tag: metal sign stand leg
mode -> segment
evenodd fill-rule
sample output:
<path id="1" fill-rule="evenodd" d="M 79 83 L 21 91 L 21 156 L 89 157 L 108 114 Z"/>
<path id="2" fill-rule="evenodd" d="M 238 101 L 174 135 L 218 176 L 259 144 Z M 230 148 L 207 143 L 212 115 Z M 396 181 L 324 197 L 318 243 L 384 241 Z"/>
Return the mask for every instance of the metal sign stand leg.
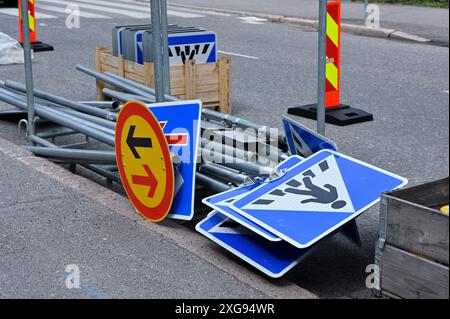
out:
<path id="1" fill-rule="evenodd" d="M 170 75 L 168 51 L 168 40 L 167 9 L 167 4 L 165 0 L 151 0 L 151 17 L 153 34 L 154 70 L 156 97 L 156 102 L 165 102 L 165 94 L 170 94 Z"/>
<path id="2" fill-rule="evenodd" d="M 21 0 L 20 4 L 21 4 L 22 19 L 23 35 L 24 60 L 25 64 L 26 90 L 28 111 L 27 130 L 27 135 L 29 139 L 29 143 L 32 144 L 30 137 L 34 136 L 35 132 L 35 117 L 34 94 L 33 80 L 32 61 L 31 53 L 30 32 L 28 26 L 28 0 Z"/>

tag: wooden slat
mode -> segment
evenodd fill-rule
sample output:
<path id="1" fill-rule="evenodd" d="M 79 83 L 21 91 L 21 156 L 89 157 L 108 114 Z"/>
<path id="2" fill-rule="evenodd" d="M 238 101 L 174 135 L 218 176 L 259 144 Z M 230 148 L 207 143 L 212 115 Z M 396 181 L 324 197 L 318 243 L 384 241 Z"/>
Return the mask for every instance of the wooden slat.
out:
<path id="1" fill-rule="evenodd" d="M 185 89 L 186 99 L 191 100 L 195 98 L 196 96 L 196 85 L 195 74 L 196 70 L 194 61 L 187 61 L 185 65 L 184 64 L 185 70 Z"/>
<path id="2" fill-rule="evenodd" d="M 387 291 L 402 298 L 411 299 L 449 299 L 449 268 L 445 266 L 417 256 L 394 247 L 390 245 L 386 245 L 383 251 L 381 275 L 381 289 Z"/>
<path id="3" fill-rule="evenodd" d="M 145 70 L 144 65 L 137 64 L 133 62 L 127 61 L 125 64 L 125 72 L 134 74 L 140 77 L 144 78 L 145 76 Z"/>
<path id="4" fill-rule="evenodd" d="M 145 79 L 142 77 L 135 75 L 136 74 L 126 72 L 125 75 L 126 78 L 130 80 L 134 81 L 141 84 L 145 84 Z"/>
<path id="5" fill-rule="evenodd" d="M 218 101 L 219 101 L 217 92 L 207 92 L 203 93 L 197 93 L 197 97 L 196 98 L 201 100 L 204 103 L 211 103 L 213 102 L 219 104 Z"/>
<path id="6" fill-rule="evenodd" d="M 386 196 L 388 200 L 388 223 L 386 239 L 388 243 L 408 251 L 434 259 L 436 261 L 449 265 L 449 216 L 432 209 L 399 199 L 390 196 Z"/>
<path id="7" fill-rule="evenodd" d="M 195 61 L 188 61 L 186 65 L 172 66 L 170 70 L 171 76 L 171 94 L 181 99 L 201 99 L 205 107 L 219 108 L 227 112 L 231 112 L 231 104 L 230 100 L 231 88 L 231 79 L 227 78 L 230 74 L 229 59 L 225 58 L 216 63 L 200 64 L 195 64 Z M 97 70 L 100 72 L 108 71 L 145 85 L 151 88 L 155 87 L 153 78 L 154 70 L 153 64 L 140 65 L 130 61 L 123 60 L 119 57 L 115 57 L 106 49 L 100 48 L 96 50 L 96 58 L 98 65 Z M 97 92 L 99 96 L 104 84 L 98 83 Z"/>
<path id="8" fill-rule="evenodd" d="M 110 53 L 106 53 L 102 55 L 102 60 L 103 65 L 106 65 L 115 68 L 119 68 L 120 60 L 120 59 L 111 55 L 108 54 Z"/>
<path id="9" fill-rule="evenodd" d="M 104 72 L 108 72 L 119 75 L 119 70 L 117 68 L 113 68 L 113 67 L 107 65 L 103 65 L 102 67 L 102 71 Z"/>
<path id="10" fill-rule="evenodd" d="M 415 203 L 421 205 L 425 206 L 430 207 L 442 206 L 449 203 L 449 177 L 437 181 L 416 186 L 395 191 L 390 193 L 391 196 Z"/>
<path id="11" fill-rule="evenodd" d="M 231 114 L 232 110 L 231 109 L 231 74 L 230 59 L 224 57 L 219 60 L 219 110 L 224 113 Z"/>
<path id="12" fill-rule="evenodd" d="M 103 48 L 98 48 L 95 50 L 95 54 L 94 59 L 95 63 L 96 71 L 100 73 L 103 72 L 103 66 L 101 61 L 103 53 L 107 49 Z M 97 100 L 101 101 L 106 99 L 102 91 L 104 87 L 104 82 L 99 80 L 96 80 L 96 94 Z"/>

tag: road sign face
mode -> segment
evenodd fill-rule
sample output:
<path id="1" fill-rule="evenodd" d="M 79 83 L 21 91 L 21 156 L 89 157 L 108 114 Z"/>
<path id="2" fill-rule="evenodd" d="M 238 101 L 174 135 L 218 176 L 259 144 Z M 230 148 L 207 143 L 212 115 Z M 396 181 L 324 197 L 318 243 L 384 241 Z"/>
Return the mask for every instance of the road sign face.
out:
<path id="1" fill-rule="evenodd" d="M 194 216 L 195 182 L 196 166 L 200 137 L 201 113 L 202 105 L 202 101 L 182 101 L 157 104 L 150 104 L 150 110 L 158 120 L 164 132 L 171 153 L 178 156 L 181 162 L 175 169 L 175 191 L 169 217 L 174 219 L 187 220 L 191 220 Z"/>
<path id="2" fill-rule="evenodd" d="M 204 220 L 196 226 L 196 230 L 216 243 L 271 277 L 276 278 L 280 278 L 301 261 L 312 248 L 308 249 L 298 249 L 284 241 L 278 242 L 273 242 L 269 241 L 236 222 L 217 212 L 213 212 Z"/>
<path id="3" fill-rule="evenodd" d="M 182 65 L 189 60 L 195 60 L 197 64 L 212 63 L 217 62 L 217 49 L 216 47 L 217 37 L 214 32 L 206 31 L 201 32 L 181 33 L 168 34 L 169 60 L 170 65 Z M 140 64 L 144 64 L 144 52 L 143 35 L 142 33 L 138 33 L 135 40 L 136 46 L 136 62 Z"/>
<path id="4" fill-rule="evenodd" d="M 122 109 L 117 120 L 115 142 L 117 162 L 120 176 L 128 197 L 138 212 L 144 217 L 154 222 L 159 222 L 167 216 L 171 208 L 174 192 L 174 179 L 173 166 L 168 144 L 159 123 L 153 114 L 145 105 L 138 102 L 129 102 Z"/>
<path id="5" fill-rule="evenodd" d="M 270 241 L 281 241 L 281 238 L 268 231 L 239 213 L 233 210 L 232 204 L 244 197 L 253 190 L 261 186 L 261 183 L 246 186 L 230 190 L 220 194 L 214 195 L 203 200 L 203 203 L 209 206 L 223 215 L 229 218 Z M 302 158 L 297 156 L 293 156 L 279 165 L 277 168 L 281 170 L 290 168 L 296 165 L 302 161 Z"/>
<path id="6" fill-rule="evenodd" d="M 306 248 L 310 246 L 355 218 L 379 201 L 380 197 L 383 192 L 394 190 L 407 184 L 407 180 L 399 176 L 330 150 L 323 150 L 313 155 L 288 171 L 284 176 L 277 180 L 263 185 L 232 205 L 233 209 L 267 230 L 298 248 Z"/>
<path id="7" fill-rule="evenodd" d="M 308 157 L 317 152 L 321 150 L 326 149 L 337 151 L 338 149 L 335 143 L 330 140 L 311 130 L 305 127 L 293 120 L 287 117 L 283 117 L 283 123 L 287 139 L 289 150 L 291 154 L 301 156 Z"/>

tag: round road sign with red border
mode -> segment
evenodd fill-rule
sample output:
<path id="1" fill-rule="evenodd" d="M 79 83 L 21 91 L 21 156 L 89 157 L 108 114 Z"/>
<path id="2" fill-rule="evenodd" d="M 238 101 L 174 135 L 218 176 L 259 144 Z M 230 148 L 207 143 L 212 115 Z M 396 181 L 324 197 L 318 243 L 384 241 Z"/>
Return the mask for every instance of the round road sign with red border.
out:
<path id="1" fill-rule="evenodd" d="M 162 221 L 168 214 L 171 208 L 174 195 L 174 176 L 172 160 L 168 144 L 160 124 L 151 111 L 143 103 L 132 101 L 126 104 L 120 111 L 116 126 L 115 147 L 119 173 L 124 187 L 131 202 L 139 213 L 145 218 L 155 222 Z"/>

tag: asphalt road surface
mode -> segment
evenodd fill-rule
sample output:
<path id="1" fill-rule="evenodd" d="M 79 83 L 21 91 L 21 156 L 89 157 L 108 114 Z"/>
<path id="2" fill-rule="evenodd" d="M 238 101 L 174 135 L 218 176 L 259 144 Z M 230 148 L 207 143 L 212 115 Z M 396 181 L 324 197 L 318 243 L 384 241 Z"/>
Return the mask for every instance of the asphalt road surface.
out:
<path id="1" fill-rule="evenodd" d="M 374 113 L 375 121 L 347 127 L 327 126 L 327 136 L 338 144 L 341 152 L 408 178 L 412 185 L 448 176 L 449 94 L 449 49 L 444 47 L 408 43 L 342 34 L 342 102 Z M 314 103 L 316 99 L 317 51 L 317 33 L 312 30 L 292 25 L 250 21 L 234 16 L 191 10 L 173 8 L 168 17 L 171 23 L 198 26 L 218 32 L 219 49 L 232 57 L 233 89 L 233 113 L 273 127 L 281 128 L 281 118 L 290 106 Z M 93 67 L 94 47 L 111 47 L 110 31 L 115 24 L 140 24 L 149 20 L 133 18 L 120 12 L 119 1 L 110 1 L 111 5 L 95 0 L 69 2 L 79 3 L 85 16 L 95 14 L 104 17 L 82 18 L 80 29 L 67 29 L 64 5 L 55 1 L 41 0 L 39 12 L 44 15 L 38 21 L 38 40 L 53 44 L 56 52 L 35 54 L 34 61 L 35 86 L 73 99 L 86 100 L 95 99 L 95 81 L 76 71 L 74 66 L 78 63 Z M 358 219 L 362 240 L 362 248 L 357 247 L 339 235 L 328 241 L 288 274 L 288 279 L 324 298 L 363 298 L 372 296 L 365 286 L 365 268 L 374 261 L 374 249 L 378 228 L 378 206 L 367 212 Z M 12 12 L 0 10 L 0 31 L 17 38 L 17 19 Z M 23 80 L 23 65 L 0 66 L 0 79 Z M 0 136 L 20 144 L 24 141 L 17 136 L 17 128 L 13 124 L 0 122 Z M 299 119 L 305 125 L 315 129 L 315 121 Z M 145 9 L 127 9 L 141 15 Z"/>

